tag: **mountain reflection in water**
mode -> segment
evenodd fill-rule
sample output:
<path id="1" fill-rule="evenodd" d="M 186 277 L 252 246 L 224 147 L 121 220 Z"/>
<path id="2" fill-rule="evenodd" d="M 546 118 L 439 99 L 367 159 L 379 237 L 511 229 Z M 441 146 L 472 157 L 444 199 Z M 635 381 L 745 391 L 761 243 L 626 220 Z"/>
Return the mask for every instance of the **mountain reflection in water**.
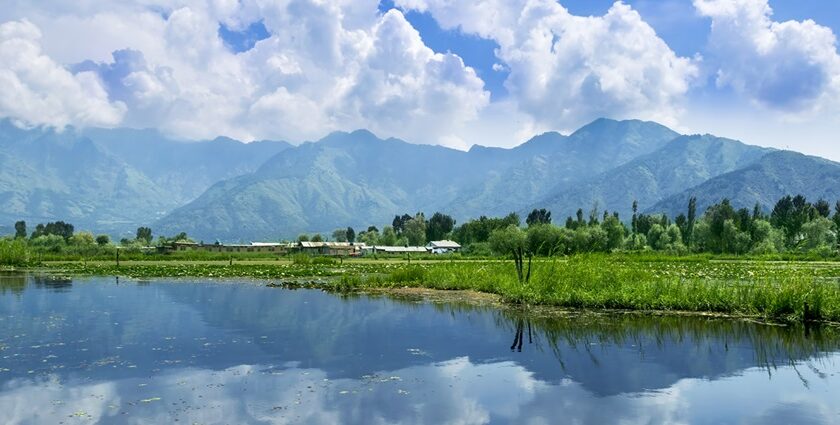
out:
<path id="1" fill-rule="evenodd" d="M 382 297 L 336 296 L 317 291 L 266 288 L 256 283 L 228 281 L 117 281 L 113 278 L 61 279 L 0 274 L 0 423 L 53 423 L 73 421 L 108 423 L 142 422 L 233 423 L 569 423 L 838 423 L 840 415 L 835 399 L 840 389 L 840 336 L 836 329 L 769 326 L 743 321 L 681 317 L 582 314 L 559 318 L 457 304 L 439 304 Z"/>

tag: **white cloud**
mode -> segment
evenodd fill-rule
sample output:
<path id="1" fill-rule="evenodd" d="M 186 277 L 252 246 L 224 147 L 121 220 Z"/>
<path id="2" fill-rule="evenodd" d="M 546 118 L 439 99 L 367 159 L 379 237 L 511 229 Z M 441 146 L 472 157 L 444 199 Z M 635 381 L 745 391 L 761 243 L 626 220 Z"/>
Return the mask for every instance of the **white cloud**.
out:
<path id="1" fill-rule="evenodd" d="M 617 1 L 603 17 L 577 17 L 553 0 L 488 1 L 476 2 L 464 0 L 396 0 L 401 8 L 429 12 L 443 27 L 494 40 L 500 45 L 496 55 L 511 72 L 505 84 L 521 109 L 532 116 L 540 125 L 555 128 L 570 128 L 601 116 L 620 118 L 648 118 L 671 124 L 676 122 L 681 101 L 698 75 L 697 61 L 677 56 L 635 10 Z"/>
<path id="2" fill-rule="evenodd" d="M 111 103 L 105 90 L 95 74 L 88 72 L 73 74 L 42 53 L 39 41 L 42 35 L 37 27 L 27 20 L 5 22 L 0 27 L 0 117 L 10 117 L 25 125 L 46 125 L 63 127 L 70 123 L 85 125 L 115 125 L 121 121 L 125 108 L 122 103 Z"/>
<path id="3" fill-rule="evenodd" d="M 700 14 L 712 18 L 712 30 L 710 38 L 710 50 L 716 61 L 718 86 L 728 86 L 760 105 L 794 115 L 815 112 L 831 104 L 836 107 L 836 100 L 840 90 L 840 57 L 837 53 L 835 36 L 830 28 L 818 25 L 813 20 L 777 22 L 771 21 L 772 11 L 767 0 L 694 0 L 694 5 Z"/>
<path id="4" fill-rule="evenodd" d="M 77 74 L 66 74 L 80 81 L 100 81 L 98 96 L 108 95 L 128 107 L 123 120 L 81 121 L 72 117 L 59 123 L 156 127 L 181 137 L 204 138 L 227 135 L 244 139 L 285 139 L 295 141 L 317 138 L 332 130 L 368 128 L 384 136 L 395 136 L 431 144 L 458 139 L 455 133 L 471 122 L 490 101 L 481 79 L 455 55 L 434 53 L 398 10 L 380 14 L 374 0 L 326 2 L 311 0 L 269 1 L 185 0 L 172 2 L 154 0 L 114 3 L 81 2 L 73 13 L 65 0 L 33 4 L 13 3 L 21 15 L 31 16 L 44 33 L 45 51 L 62 58 Z M 220 21 L 234 28 L 242 28 L 261 19 L 271 35 L 251 50 L 237 55 L 227 49 L 217 33 Z M 7 10 L 0 17 L 14 16 Z"/>

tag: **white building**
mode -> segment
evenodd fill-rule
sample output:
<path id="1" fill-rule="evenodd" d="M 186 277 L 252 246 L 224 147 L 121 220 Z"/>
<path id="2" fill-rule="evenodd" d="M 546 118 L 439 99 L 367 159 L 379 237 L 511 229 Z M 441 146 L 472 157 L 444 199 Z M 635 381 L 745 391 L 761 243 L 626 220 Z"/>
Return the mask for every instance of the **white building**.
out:
<path id="1" fill-rule="evenodd" d="M 443 240 L 441 241 L 433 241 L 426 245 L 426 249 L 430 252 L 434 254 L 444 254 L 448 253 L 459 252 L 461 248 L 459 244 L 453 241 L 449 240 Z"/>

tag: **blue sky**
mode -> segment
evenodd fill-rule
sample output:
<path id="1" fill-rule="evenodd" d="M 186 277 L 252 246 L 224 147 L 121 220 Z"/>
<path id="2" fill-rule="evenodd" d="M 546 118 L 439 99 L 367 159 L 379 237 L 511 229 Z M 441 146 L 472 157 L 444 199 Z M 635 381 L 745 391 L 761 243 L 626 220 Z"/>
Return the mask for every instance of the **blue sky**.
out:
<path id="1" fill-rule="evenodd" d="M 840 128 L 840 63 L 835 36 L 840 33 L 840 2 L 820 0 L 512 0 L 279 0 L 274 2 L 195 0 L 124 0 L 117 2 L 54 0 L 10 0 L 0 12 L 0 114 L 24 125 L 151 127 L 188 140 L 226 135 L 244 140 L 279 139 L 295 142 L 317 139 L 334 130 L 370 129 L 381 136 L 466 149 L 473 144 L 514 146 L 543 131 L 569 132 L 599 117 L 654 120 L 685 133 L 712 133 L 766 146 L 789 148 L 840 160 L 840 146 L 834 139 Z"/>

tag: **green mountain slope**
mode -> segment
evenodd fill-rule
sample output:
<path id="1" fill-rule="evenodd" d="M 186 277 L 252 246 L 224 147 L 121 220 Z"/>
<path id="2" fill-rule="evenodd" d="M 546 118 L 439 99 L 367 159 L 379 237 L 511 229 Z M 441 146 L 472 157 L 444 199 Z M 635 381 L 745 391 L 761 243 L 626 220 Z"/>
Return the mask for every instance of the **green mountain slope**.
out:
<path id="1" fill-rule="evenodd" d="M 363 228 L 371 224 L 389 223 L 395 214 L 442 211 L 456 216 L 459 220 L 484 214 L 507 213 L 534 202 L 538 195 L 561 182 L 577 180 L 598 170 L 610 168 L 643 153 L 653 151 L 675 137 L 676 133 L 655 123 L 599 120 L 568 137 L 555 133 L 542 134 L 516 148 L 506 149 L 475 147 L 467 153 L 438 146 L 413 145 L 396 139 L 380 140 L 369 132 L 335 133 L 315 143 L 309 143 L 282 152 L 268 161 L 254 173 L 217 184 L 201 196 L 158 222 L 155 227 L 164 232 L 184 231 L 201 239 L 245 240 L 296 236 L 299 232 L 326 232 L 349 225 Z"/>
<path id="2" fill-rule="evenodd" d="M 440 208 L 452 200 L 462 183 L 480 179 L 471 172 L 479 168 L 476 163 L 467 160 L 468 153 L 436 146 L 413 145 L 396 139 L 381 140 L 365 130 L 351 133 L 334 133 L 316 143 L 308 143 L 278 154 L 252 174 L 218 183 L 193 202 L 175 211 L 155 225 L 163 231 L 184 231 L 204 239 L 251 239 L 289 237 L 303 231 L 326 231 L 347 225 L 364 226 L 368 224 L 389 222 L 394 214 Z"/>
<path id="3" fill-rule="evenodd" d="M 743 167 L 753 163 L 767 153 L 768 149 L 748 145 L 732 140 L 707 135 L 681 136 L 654 152 L 640 157 L 588 180 L 570 185 L 534 204 L 530 208 L 549 208 L 558 219 L 573 215 L 579 207 L 588 212 L 596 204 L 600 210 L 618 211 L 624 219 L 630 216 L 634 199 L 638 202 L 641 209 L 647 208 L 667 197 L 699 184 L 711 178 Z M 523 212 L 531 210 L 527 207 Z"/>
<path id="4" fill-rule="evenodd" d="M 225 142 L 221 150 L 216 142 L 187 144 L 166 139 L 158 135 L 153 141 L 132 139 L 132 130 L 100 130 L 91 137 L 72 129 L 60 133 L 43 129 L 19 129 L 7 121 L 0 121 L 0 222 L 9 223 L 22 219 L 33 225 L 39 222 L 62 220 L 75 224 L 77 229 L 90 229 L 115 235 L 131 233 L 137 226 L 148 224 L 195 197 L 216 181 L 254 170 L 268 156 L 286 148 L 288 144 L 276 143 L 275 149 L 253 148 L 238 142 Z M 141 146 L 142 153 L 120 152 L 118 144 Z M 157 165 L 144 167 L 143 157 Z M 204 152 L 204 158 L 193 156 L 194 152 Z M 236 156 L 225 150 L 236 150 Z M 113 136 L 112 141 L 102 135 Z"/>
<path id="5" fill-rule="evenodd" d="M 580 182 L 621 165 L 635 158 L 655 151 L 680 135 L 676 132 L 656 123 L 634 120 L 620 121 L 598 119 L 567 137 L 551 132 L 534 138 L 516 149 L 529 153 L 520 158 L 515 158 L 511 167 L 498 169 L 479 185 L 465 190 L 451 206 L 453 213 L 460 217 L 474 217 L 481 214 L 498 215 L 520 210 L 537 200 L 573 186 L 576 182 Z M 538 145 L 543 149 L 533 149 Z"/>
<path id="6" fill-rule="evenodd" d="M 840 199 L 840 163 L 791 151 L 779 151 L 768 153 L 755 163 L 742 169 L 721 175 L 665 199 L 649 208 L 649 212 L 665 212 L 671 214 L 677 214 L 684 211 L 690 197 L 696 196 L 698 211 L 703 211 L 711 205 L 725 198 L 729 198 L 733 206 L 751 208 L 757 203 L 767 212 L 771 211 L 776 202 L 783 196 L 801 194 L 814 201 L 820 198 L 832 201 Z"/>

